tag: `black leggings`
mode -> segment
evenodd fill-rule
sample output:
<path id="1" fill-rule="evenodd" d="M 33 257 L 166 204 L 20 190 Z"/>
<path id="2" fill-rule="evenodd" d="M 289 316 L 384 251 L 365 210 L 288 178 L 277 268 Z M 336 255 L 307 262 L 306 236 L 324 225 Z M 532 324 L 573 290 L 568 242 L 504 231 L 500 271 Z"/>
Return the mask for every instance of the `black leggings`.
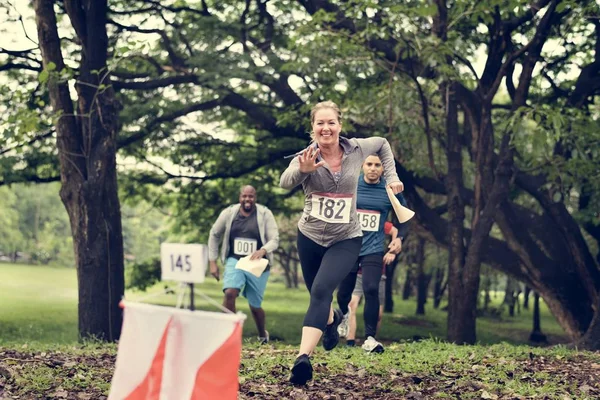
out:
<path id="1" fill-rule="evenodd" d="M 362 237 L 352 238 L 335 243 L 329 247 L 322 247 L 298 231 L 297 247 L 304 279 L 310 294 L 310 303 L 304 321 L 303 326 L 316 328 L 324 331 L 327 325 L 330 308 L 333 298 L 333 292 L 351 270 L 358 257 L 362 242 Z"/>
<path id="2" fill-rule="evenodd" d="M 363 289 L 365 300 L 364 314 L 365 332 L 365 338 L 371 336 L 375 338 L 379 313 L 379 286 L 382 274 L 383 262 L 383 253 L 375 253 L 359 257 L 353 268 L 340 285 L 338 290 L 337 297 L 338 305 L 345 315 L 348 311 L 348 307 L 356 282 L 359 265 L 362 270 Z"/>

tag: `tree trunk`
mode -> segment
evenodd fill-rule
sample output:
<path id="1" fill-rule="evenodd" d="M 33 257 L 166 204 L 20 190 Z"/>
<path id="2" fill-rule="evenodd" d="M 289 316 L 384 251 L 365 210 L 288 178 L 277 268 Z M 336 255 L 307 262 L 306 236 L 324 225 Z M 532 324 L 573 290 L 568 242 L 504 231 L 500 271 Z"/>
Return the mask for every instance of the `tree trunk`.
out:
<path id="1" fill-rule="evenodd" d="M 284 271 L 284 275 L 286 283 L 287 288 L 293 288 L 293 280 L 291 272 L 291 258 L 287 252 L 282 248 L 281 248 L 276 251 L 276 253 L 278 256 L 280 265 Z"/>
<path id="2" fill-rule="evenodd" d="M 408 300 L 410 297 L 412 293 L 412 286 L 413 286 L 411 269 L 407 268 L 406 276 L 405 281 L 403 286 L 402 297 L 403 300 Z"/>
<path id="3" fill-rule="evenodd" d="M 466 287 L 463 279 L 465 262 L 464 205 L 460 190 L 463 185 L 463 171 L 460 139 L 458 133 L 458 116 L 456 99 L 448 84 L 443 84 L 440 92 L 445 100 L 446 118 L 448 175 L 446 181 L 448 196 L 449 225 L 448 234 L 449 249 L 448 310 L 447 322 L 448 330 L 448 341 L 461 344 L 466 343 L 475 343 L 476 337 L 476 325 L 475 321 L 476 301 L 477 295 L 469 292 L 472 287 Z"/>
<path id="4" fill-rule="evenodd" d="M 521 312 L 520 295 L 522 292 L 522 287 L 520 283 L 518 281 L 517 284 L 515 291 L 515 301 L 516 311 L 519 315 Z"/>
<path id="5" fill-rule="evenodd" d="M 437 266 L 435 274 L 434 286 L 433 301 L 433 305 L 434 309 L 438 309 L 440 305 L 445 290 L 447 286 L 446 282 L 444 282 L 444 278 L 445 274 L 444 268 Z"/>
<path id="6" fill-rule="evenodd" d="M 546 336 L 541 331 L 540 316 L 539 295 L 536 291 L 534 294 L 534 299 L 533 322 L 533 329 L 530 335 L 529 340 L 535 343 L 542 343 L 546 342 Z"/>
<path id="7" fill-rule="evenodd" d="M 514 278 L 507 276 L 507 279 L 505 289 L 505 296 L 503 301 L 503 305 L 506 305 L 509 311 L 509 316 L 514 317 L 515 307 L 515 291 L 514 287 L 515 285 Z"/>
<path id="8" fill-rule="evenodd" d="M 487 311 L 489 307 L 489 305 L 491 301 L 490 293 L 491 287 L 491 274 L 489 270 L 490 269 L 486 269 L 486 273 L 484 279 L 484 293 L 483 310 Z"/>
<path id="9" fill-rule="evenodd" d="M 531 292 L 531 288 L 528 284 L 527 286 L 526 284 L 524 292 L 523 307 L 525 309 L 529 309 L 529 297 Z"/>
<path id="10" fill-rule="evenodd" d="M 65 7 L 82 47 L 79 71 L 76 87 L 78 94 L 78 110 L 74 112 L 68 85 L 51 74 L 49 81 L 49 92 L 53 110 L 62 116 L 56 122 L 58 152 L 60 165 L 61 185 L 60 195 L 69 216 L 72 233 L 78 280 L 78 312 L 80 337 L 114 341 L 119 338 L 122 321 L 122 313 L 119 303 L 124 293 L 124 267 L 122 230 L 116 171 L 116 139 L 118 131 L 118 109 L 107 68 L 106 0 L 97 0 L 83 4 L 79 1 L 65 2 Z M 52 63 L 58 71 L 64 70 L 53 0 L 35 0 L 34 5 L 39 42 L 45 69 Z"/>
<path id="11" fill-rule="evenodd" d="M 600 350 L 600 300 L 598 300 L 595 305 L 595 311 L 594 316 L 586 332 L 583 336 L 579 342 L 577 342 L 577 346 L 588 350 L 592 350 L 596 351 Z"/>
<path id="12" fill-rule="evenodd" d="M 552 225 L 542 224 L 543 220 L 533 220 L 520 215 L 517 208 L 506 201 L 501 205 L 496 221 L 504 236 L 509 249 L 519 258 L 513 262 L 521 268 L 512 270 L 511 274 L 523 282 L 542 297 L 559 323 L 574 342 L 579 340 L 589 325 L 593 317 L 592 303 L 581 277 L 570 258 L 568 248 L 562 240 L 560 231 L 555 232 Z M 546 245 L 553 243 L 547 248 L 555 253 L 550 257 L 538 246 L 537 241 L 542 241 Z"/>
<path id="13" fill-rule="evenodd" d="M 427 298 L 427 294 L 429 283 L 431 278 L 431 274 L 426 274 L 424 270 L 425 258 L 425 239 L 418 238 L 416 253 L 417 269 L 417 302 L 416 315 L 425 315 L 425 306 Z"/>
<path id="14" fill-rule="evenodd" d="M 299 284 L 298 270 L 299 262 L 295 259 L 294 258 L 293 265 L 293 287 L 297 289 Z"/>
<path id="15" fill-rule="evenodd" d="M 286 282 L 286 287 L 288 288 L 292 288 L 293 286 L 292 277 L 290 271 L 290 266 L 291 260 L 289 256 L 286 255 L 281 257 L 280 256 L 281 264 L 284 270 L 284 274 Z"/>

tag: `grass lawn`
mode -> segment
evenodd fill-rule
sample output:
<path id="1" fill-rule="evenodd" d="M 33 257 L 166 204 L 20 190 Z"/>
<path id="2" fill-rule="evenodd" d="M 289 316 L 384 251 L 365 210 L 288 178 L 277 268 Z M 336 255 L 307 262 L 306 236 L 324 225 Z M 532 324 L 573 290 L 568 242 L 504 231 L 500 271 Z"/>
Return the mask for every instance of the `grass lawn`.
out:
<path id="1" fill-rule="evenodd" d="M 15 264 L 0 264 L 0 345 L 35 342 L 53 344 L 67 344 L 77 342 L 77 300 L 76 275 L 74 269 L 45 267 Z M 304 286 L 298 289 L 286 289 L 281 282 L 269 282 L 263 304 L 267 317 L 267 327 L 272 338 L 290 344 L 298 344 L 304 314 L 308 305 L 308 295 Z M 444 339 L 446 329 L 446 312 L 432 308 L 430 303 L 426 306 L 426 316 L 415 316 L 416 305 L 413 299 L 403 301 L 400 296 L 395 296 L 394 314 L 384 314 L 380 338 L 385 341 L 403 341 L 417 336 Z M 513 318 L 506 316 L 500 319 L 492 318 L 478 318 L 478 341 L 483 344 L 491 344 L 503 342 L 516 343 L 526 343 L 532 326 L 532 310 L 522 310 L 520 314 Z M 126 299 L 138 300 L 167 305 L 176 305 L 176 294 L 164 294 L 164 284 L 157 284 L 146 292 L 126 292 Z M 567 342 L 567 338 L 543 303 L 540 317 L 542 329 L 552 344 Z M 206 282 L 196 286 L 198 290 L 218 303 L 222 301 L 221 284 L 208 277 Z M 244 336 L 251 340 L 258 335 L 250 314 L 247 302 L 243 297 L 237 301 L 238 309 L 249 316 L 244 326 Z M 196 308 L 216 311 L 217 308 L 197 293 L 195 299 Z M 358 314 L 358 338 L 362 336 L 362 314 Z M 503 299 L 499 293 L 493 300 L 497 303 Z M 169 283 L 170 287 L 177 288 L 177 284 Z"/>
<path id="2" fill-rule="evenodd" d="M 0 344 L 37 342 L 46 343 L 72 343 L 77 341 L 77 284 L 75 271 L 71 269 L 0 263 Z"/>

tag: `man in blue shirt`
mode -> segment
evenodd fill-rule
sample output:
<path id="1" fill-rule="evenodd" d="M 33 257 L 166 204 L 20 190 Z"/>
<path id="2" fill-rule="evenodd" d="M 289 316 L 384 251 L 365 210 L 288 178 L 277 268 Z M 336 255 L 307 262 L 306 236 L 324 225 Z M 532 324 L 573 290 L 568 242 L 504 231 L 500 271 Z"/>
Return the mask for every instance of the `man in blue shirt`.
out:
<path id="1" fill-rule="evenodd" d="M 365 334 L 366 339 L 361 347 L 368 352 L 383 352 L 383 345 L 375 340 L 379 311 L 379 285 L 382 275 L 384 252 L 384 225 L 392 206 L 386 191 L 386 181 L 382 178 L 383 168 L 381 161 L 377 155 L 370 155 L 363 164 L 363 173 L 359 178 L 357 194 L 357 211 L 363 232 L 362 246 L 357 263 L 338 288 L 337 298 L 338 304 L 344 316 L 341 326 L 342 332 L 348 320 L 348 306 L 355 286 L 359 266 L 362 271 L 363 287 L 365 302 L 364 314 Z M 390 244 L 390 250 L 396 254 L 401 251 L 401 242 L 409 226 L 405 223 L 398 226 L 398 238 Z M 395 195 L 402 205 L 406 206 L 406 202 L 402 194 Z"/>
<path id="2" fill-rule="evenodd" d="M 251 260 L 267 258 L 272 265 L 273 253 L 277 248 L 279 243 L 279 233 L 275 219 L 271 211 L 266 207 L 256 203 L 256 189 L 248 184 L 241 189 L 239 197 L 239 204 L 232 205 L 223 210 L 210 230 L 208 246 L 210 273 L 219 281 L 219 270 L 217 264 L 219 242 L 221 245 L 221 260 L 224 266 L 223 288 L 224 296 L 223 305 L 232 312 L 236 312 L 236 299 L 240 293 L 247 298 L 259 335 L 259 340 L 262 344 L 269 342 L 269 335 L 265 328 L 265 313 L 262 307 L 263 298 L 270 272 L 270 264 L 258 277 L 248 271 L 236 268 L 239 259 L 249 255 Z"/>

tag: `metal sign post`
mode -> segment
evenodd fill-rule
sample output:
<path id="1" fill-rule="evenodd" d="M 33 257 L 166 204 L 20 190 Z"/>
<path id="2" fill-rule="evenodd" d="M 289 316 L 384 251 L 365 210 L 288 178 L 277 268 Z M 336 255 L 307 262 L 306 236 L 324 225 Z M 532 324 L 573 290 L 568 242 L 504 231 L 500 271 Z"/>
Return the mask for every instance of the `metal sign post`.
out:
<path id="1" fill-rule="evenodd" d="M 194 311 L 195 307 L 194 306 L 194 283 L 188 283 L 188 284 L 190 288 L 190 310 L 193 311 Z"/>

